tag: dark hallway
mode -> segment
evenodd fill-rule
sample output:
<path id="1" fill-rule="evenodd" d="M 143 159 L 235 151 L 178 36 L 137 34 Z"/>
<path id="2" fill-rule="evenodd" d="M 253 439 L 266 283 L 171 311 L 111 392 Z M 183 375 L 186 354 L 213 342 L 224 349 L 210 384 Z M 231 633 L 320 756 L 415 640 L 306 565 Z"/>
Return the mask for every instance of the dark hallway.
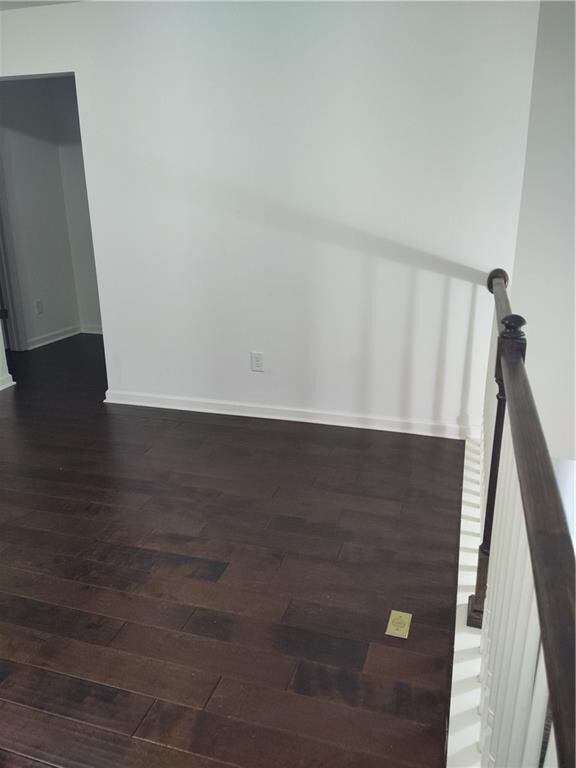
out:
<path id="1" fill-rule="evenodd" d="M 278 768 L 443 766 L 451 675 L 464 443 L 452 440 L 296 423 L 101 404 L 106 386 L 101 340 L 94 336 L 78 336 L 31 352 L 11 354 L 10 367 L 18 386 L 0 393 L 0 766 L 110 768 L 117 766 Z M 392 608 L 414 614 L 406 640 L 384 634 Z"/>
<path id="2" fill-rule="evenodd" d="M 48 401 L 61 403 L 65 401 L 68 406 L 98 406 L 103 402 L 107 386 L 102 335 L 96 334 L 79 334 L 67 339 L 41 347 L 33 351 L 19 352 L 6 350 L 8 368 L 18 386 L 13 395 L 17 405 L 29 404 L 36 401 L 45 411 Z"/>

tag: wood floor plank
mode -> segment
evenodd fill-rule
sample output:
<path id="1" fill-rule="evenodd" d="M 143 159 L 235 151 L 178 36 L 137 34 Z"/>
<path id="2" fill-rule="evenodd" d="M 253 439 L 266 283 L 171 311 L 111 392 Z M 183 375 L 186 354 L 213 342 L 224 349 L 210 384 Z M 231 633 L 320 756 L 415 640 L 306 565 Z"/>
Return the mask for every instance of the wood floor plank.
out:
<path id="1" fill-rule="evenodd" d="M 107 540 L 107 534 L 113 526 L 107 519 L 94 519 L 86 515 L 73 516 L 55 512 L 41 511 L 31 511 L 18 518 L 17 527 L 58 533 L 65 531 L 67 535 L 78 536 L 91 541 L 92 537 Z"/>
<path id="2" fill-rule="evenodd" d="M 154 745 L 147 745 L 130 737 L 57 716 L 48 714 L 14 704 L 3 702 L 0 706 L 0 749 L 17 753 L 21 756 L 45 762 L 59 768 L 142 768 L 147 765 L 156 768 L 219 768 L 225 764 L 207 760 L 199 756 L 185 755 L 174 750 Z"/>
<path id="3" fill-rule="evenodd" d="M 236 768 L 234 765 L 195 754 L 191 754 L 148 742 L 140 741 L 133 739 L 123 757 L 119 768 L 142 768 L 146 766 L 157 768 Z"/>
<path id="4" fill-rule="evenodd" d="M 80 553 L 87 545 L 87 539 L 62 533 L 50 532 L 25 528 L 14 525 L 0 525 L 0 543 L 21 547 L 27 547 L 40 549 L 45 552 L 50 552 L 75 556 Z"/>
<path id="5" fill-rule="evenodd" d="M 275 651 L 284 654 L 351 669 L 362 669 L 368 646 L 366 642 L 355 639 L 342 638 L 300 627 L 283 624 L 269 624 L 246 617 L 242 617 L 232 614 L 197 608 L 183 627 L 182 631 L 227 642 Z"/>
<path id="6" fill-rule="evenodd" d="M 274 561 L 279 565 L 284 555 L 283 550 L 276 548 L 264 547 L 256 545 L 243 544 L 215 539 L 209 539 L 188 535 L 155 530 L 142 540 L 141 545 L 165 552 L 219 560 L 227 562 L 235 562 L 249 559 L 253 562 L 255 558 L 266 558 Z"/>
<path id="7" fill-rule="evenodd" d="M 44 768 L 48 765 L 43 762 L 36 761 L 16 754 L 0 750 L 0 768 Z"/>
<path id="8" fill-rule="evenodd" d="M 282 550 L 219 540 L 201 538 L 163 532 L 155 532 L 143 541 L 139 546 L 146 548 L 150 547 L 168 553 L 218 560 L 228 564 L 218 579 L 220 584 L 224 584 L 223 575 L 233 565 L 233 572 L 247 572 L 277 571 L 286 555 Z M 175 568 L 158 566 L 155 571 L 158 575 L 168 576 L 176 571 L 181 570 L 179 566 Z"/>
<path id="9" fill-rule="evenodd" d="M 387 590 L 397 584 L 405 586 L 409 584 L 421 589 L 426 588 L 427 599 L 432 594 L 438 594 L 443 597 L 454 576 L 450 570 L 434 572 L 417 567 L 409 572 L 395 571 L 381 563 L 372 565 L 352 564 L 344 562 L 311 562 L 295 556 L 287 555 L 280 567 L 276 576 L 278 582 L 296 583 L 300 580 L 305 580 L 320 584 L 326 584 L 353 589 L 362 589 L 370 591 Z"/>
<path id="10" fill-rule="evenodd" d="M 106 541 L 117 541 L 134 544 L 153 532 L 154 527 L 143 525 L 137 511 L 89 501 L 79 501 L 36 494 L 6 492 L 0 489 L 0 504 L 7 503 L 28 513 L 26 517 L 27 523 L 20 523 L 24 518 L 18 517 L 18 527 L 26 527 L 58 533 L 63 530 L 68 530 L 68 521 L 77 519 L 90 521 L 106 529 Z M 90 537 L 91 523 L 88 521 L 84 537 Z"/>
<path id="11" fill-rule="evenodd" d="M 445 689 L 450 677 L 450 657 L 444 655 L 432 656 L 411 651 L 402 648 L 385 646 L 380 644 L 370 644 L 369 650 L 364 667 L 365 672 L 372 675 L 409 682 L 441 690 Z"/>
<path id="12" fill-rule="evenodd" d="M 296 519 L 305 523 L 314 523 L 331 525 L 336 527 L 338 525 L 342 510 L 334 506 L 313 500 L 301 499 L 285 499 L 274 497 L 273 501 L 261 502 L 256 507 L 266 511 L 271 515 L 273 520 L 285 518 Z M 342 467 L 341 471 L 346 471 Z M 326 530 L 330 531 L 330 527 Z"/>
<path id="13" fill-rule="evenodd" d="M 140 493 L 111 490 L 105 488 L 91 487 L 52 480 L 48 480 L 24 477 L 16 477 L 11 473 L 0 473 L 0 487 L 7 490 L 28 492 L 83 501 L 93 501 L 108 504 L 130 507 L 138 509 L 148 500 L 149 496 Z"/>
<path id="14" fill-rule="evenodd" d="M 419 547 L 415 550 L 414 543 L 397 539 L 388 546 L 372 542 L 345 542 L 342 546 L 338 559 L 346 562 L 368 564 L 380 564 L 388 562 L 401 562 L 403 556 L 414 556 L 414 552 L 417 551 L 420 562 L 437 565 L 449 569 L 454 569 L 458 554 L 447 548 L 441 547 Z"/>
<path id="15" fill-rule="evenodd" d="M 16 519 L 20 519 L 25 516 L 26 512 L 24 509 L 16 507 L 4 506 L 0 508 L 0 526 L 7 523 L 9 524 L 16 520 Z"/>
<path id="16" fill-rule="evenodd" d="M 0 658 L 15 661 L 26 661 L 32 653 L 38 650 L 44 643 L 48 636 L 47 634 L 33 630 L 9 624 L 0 623 Z"/>
<path id="17" fill-rule="evenodd" d="M 7 674 L 2 675 L 0 664 L 0 700 L 23 705 L 129 735 L 134 732 L 153 703 L 154 699 L 108 686 L 93 683 L 21 664 L 11 664 Z"/>
<path id="18" fill-rule="evenodd" d="M 95 541 L 82 552 L 84 558 L 100 561 L 125 568 L 127 566 L 134 568 L 168 575 L 182 573 L 183 577 L 211 581 L 218 581 L 226 569 L 228 562 L 189 555 L 176 554 L 150 548 L 138 547 Z"/>
<path id="19" fill-rule="evenodd" d="M 134 510 L 122 508 L 102 508 L 99 515 L 124 527 L 133 527 L 146 528 L 148 533 L 158 530 L 174 533 L 180 533 L 185 535 L 198 536 L 207 523 L 206 515 L 201 509 L 197 509 L 193 512 L 161 511 L 152 506 L 148 506 L 144 509 Z M 178 500 L 178 506 L 182 506 L 182 501 Z"/>
<path id="20" fill-rule="evenodd" d="M 171 517 L 192 519 L 211 507 L 223 494 L 220 490 L 213 488 L 195 488 L 189 490 L 188 497 L 179 497 L 173 498 L 167 495 L 153 495 L 142 508 L 142 513 L 147 516 L 152 515 L 155 519 L 162 521 Z"/>
<path id="21" fill-rule="evenodd" d="M 179 509 L 186 502 L 178 501 L 173 511 L 161 513 L 153 508 L 134 509 L 106 504 L 69 501 L 57 499 L 58 504 L 45 497 L 34 497 L 34 502 L 39 498 L 36 511 L 32 511 L 24 518 L 18 518 L 18 522 L 22 521 L 21 527 L 26 526 L 42 530 L 58 530 L 58 526 L 66 528 L 70 520 L 72 526 L 82 530 L 82 521 L 87 520 L 82 536 L 89 537 L 95 536 L 105 541 L 115 541 L 135 546 L 144 538 L 159 528 L 186 534 L 197 534 L 207 522 L 206 514 L 192 504 L 193 510 Z M 38 507 L 45 514 L 37 514 Z M 97 528 L 98 534 L 93 533 Z"/>
<path id="22" fill-rule="evenodd" d="M 65 768 L 114 768 L 119 765 L 130 743 L 128 737 L 85 725 L 69 719 L 47 714 L 14 704 L 3 702 L 0 705 L 0 748 L 16 752 L 24 756 L 45 761 L 50 764 Z"/>
<path id="23" fill-rule="evenodd" d="M 221 675 L 227 675 L 279 688 L 286 688 L 292 676 L 295 668 L 295 660 L 273 651 L 267 651 L 191 635 L 187 633 L 171 631 L 131 624 L 126 624 L 112 640 L 109 646 L 152 658 L 170 661 Z"/>
<path id="24" fill-rule="evenodd" d="M 216 478 L 209 474 L 172 472 L 163 492 L 168 495 L 182 497 L 187 497 L 189 492 L 199 489 L 213 489 L 219 492 L 225 492 L 254 499 L 259 498 L 271 498 L 279 487 L 279 482 L 273 477 L 268 477 L 262 474 L 253 476 L 242 474 L 233 474 L 226 477 Z"/>
<path id="25" fill-rule="evenodd" d="M 254 530 L 244 526 L 218 522 L 209 522 L 198 532 L 202 538 L 213 538 L 268 547 L 294 553 L 325 558 L 336 558 L 340 550 L 341 542 L 326 539 L 270 530 Z"/>
<path id="26" fill-rule="evenodd" d="M 400 761 L 406 756 L 406 745 L 410 743 L 410 760 L 425 765 L 437 764 L 443 758 L 443 737 L 434 727 L 426 726 L 371 711 L 355 709 L 289 692 L 262 688 L 232 680 L 224 679 L 218 685 L 207 706 L 207 711 L 223 716 L 257 724 L 264 727 L 281 729 L 307 737 L 323 741 L 353 752 L 363 752 Z"/>
<path id="27" fill-rule="evenodd" d="M 5 659 L 0 658 L 0 687 L 5 680 L 12 675 L 17 668 L 17 664 Z"/>
<path id="28" fill-rule="evenodd" d="M 283 618 L 283 623 L 293 626 L 306 628 L 340 637 L 344 637 L 377 643 L 433 655 L 449 653 L 453 640 L 451 632 L 445 627 L 446 619 L 434 612 L 422 601 L 402 601 L 391 603 L 387 611 L 369 614 L 314 604 L 304 601 L 292 600 Z M 406 640 L 385 635 L 390 611 L 394 609 L 409 612 L 413 616 L 409 636 Z"/>
<path id="29" fill-rule="evenodd" d="M 96 644 L 107 645 L 115 636 L 122 626 L 123 622 L 116 620 L 82 611 L 65 608 L 38 601 L 0 593 L 0 622 L 14 625 L 44 632 L 73 638 Z"/>
<path id="30" fill-rule="evenodd" d="M 237 563 L 231 563 L 219 582 L 220 587 L 229 586 L 262 594 L 266 593 L 328 606 L 340 607 L 350 611 L 381 613 L 388 615 L 391 606 L 397 608 L 398 604 L 414 604 L 420 601 L 424 588 L 422 584 L 409 580 L 405 581 L 395 574 L 390 580 L 390 584 L 369 590 L 365 588 L 344 586 L 332 583 L 327 579 L 320 581 L 307 577 L 304 573 L 280 574 L 271 569 L 257 571 L 240 567 Z M 436 615 L 444 617 L 448 614 L 453 617 L 452 601 L 446 598 L 447 589 L 432 589 L 426 592 L 427 612 L 430 616 Z M 450 625 L 450 619 L 446 619 L 446 624 Z"/>
<path id="31" fill-rule="evenodd" d="M 332 667 L 304 660 L 299 663 L 290 687 L 294 692 L 311 697 L 320 698 L 353 707 L 387 713 L 394 716 L 426 724 L 445 721 L 447 709 L 445 696 L 437 689 L 431 689 L 393 679 L 382 679 L 340 668 Z"/>
<path id="32" fill-rule="evenodd" d="M 311 520 L 294 515 L 277 515 L 271 519 L 269 526 L 271 530 L 293 533 L 301 535 L 332 539 L 336 539 L 340 541 L 349 541 L 352 537 L 352 533 L 346 529 L 340 528 L 335 522 L 322 522 L 315 520 Z"/>
<path id="33" fill-rule="evenodd" d="M 307 738 L 282 730 L 277 730 L 203 711 L 157 702 L 136 733 L 137 737 L 215 759 L 232 761 L 241 768 L 262 768 L 296 766 L 300 768 L 317 768 L 325 766 L 332 768 L 405 768 L 411 763 L 403 763 L 366 754 L 351 752 L 317 740 Z"/>
<path id="34" fill-rule="evenodd" d="M 148 478 L 128 478 L 94 472 L 83 472 L 60 465 L 58 472 L 58 482 L 75 486 L 106 489 L 138 494 L 146 500 L 154 488 L 154 482 Z M 6 477 L 17 477 L 52 482 L 54 475 L 53 469 L 49 467 L 38 466 L 33 464 L 16 464 L 0 462 L 0 485 Z"/>
<path id="35" fill-rule="evenodd" d="M 394 494 L 392 490 L 382 491 L 375 496 L 359 493 L 361 489 L 349 486 L 344 490 L 336 484 L 320 483 L 311 486 L 300 487 L 286 483 L 279 490 L 275 497 L 279 499 L 298 499 L 302 501 L 315 501 L 330 505 L 344 512 L 351 510 L 358 512 L 370 512 L 381 516 L 383 523 L 387 517 L 393 519 L 399 516 L 402 506 L 403 493 Z"/>
<path id="36" fill-rule="evenodd" d="M 279 622 L 288 604 L 288 597 L 232 587 L 220 582 L 215 583 L 193 580 L 171 580 L 160 575 L 151 577 L 147 582 L 136 589 L 137 593 L 160 599 L 176 601 L 180 603 L 211 609 L 233 612 L 243 615 Z"/>
<path id="37" fill-rule="evenodd" d="M 130 592 L 114 590 L 41 574 L 0 566 L 0 589 L 11 594 L 65 607 L 82 610 L 116 619 L 172 629 L 181 629 L 194 609 L 190 606 L 150 598 Z"/>
<path id="38" fill-rule="evenodd" d="M 37 547 L 8 547 L 3 554 L 3 562 L 9 567 L 52 576 L 82 583 L 89 585 L 94 585 L 124 591 L 131 591 L 136 590 L 138 586 L 147 582 L 149 574 L 145 571 L 129 567 L 120 568 L 100 562 L 66 555 L 62 555 L 46 552 Z"/>
<path id="39" fill-rule="evenodd" d="M 123 461 L 117 461 L 113 467 L 107 462 L 105 453 L 93 450 L 86 446 L 80 449 L 72 449 L 66 446 L 50 445 L 39 442 L 31 444 L 24 441 L 18 442 L 12 441 L 10 446 L 13 450 L 10 455 L 10 460 L 4 459 L 5 438 L 0 437 L 0 467 L 7 470 L 26 464 L 27 466 L 53 470 L 65 466 L 70 470 L 86 472 L 101 477 L 121 478 L 134 480 L 143 479 L 156 482 L 166 481 L 170 473 L 170 469 L 156 469 L 151 466 L 143 465 L 133 456 L 127 455 L 123 456 Z M 98 420 L 86 418 L 86 424 L 92 437 L 97 430 Z M 60 430 L 65 417 L 60 414 L 55 425 L 53 418 L 49 423 Z M 47 415 L 41 411 L 34 414 L 36 423 Z M 0 432 L 2 422 L 0 416 Z"/>
<path id="40" fill-rule="evenodd" d="M 25 658 L 28 664 L 83 679 L 175 703 L 203 708 L 219 680 L 220 675 L 167 661 L 141 656 L 113 648 L 96 646 L 79 641 L 60 637 L 47 637 L 44 641 L 29 648 Z"/>

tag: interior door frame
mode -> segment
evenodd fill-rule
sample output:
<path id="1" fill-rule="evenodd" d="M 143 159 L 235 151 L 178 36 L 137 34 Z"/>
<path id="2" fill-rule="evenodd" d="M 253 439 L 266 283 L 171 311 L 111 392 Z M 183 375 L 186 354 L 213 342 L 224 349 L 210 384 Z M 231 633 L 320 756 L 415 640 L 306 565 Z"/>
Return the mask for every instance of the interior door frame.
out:
<path id="1" fill-rule="evenodd" d="M 27 349 L 25 333 L 20 323 L 19 304 L 17 289 L 19 281 L 16 264 L 9 256 L 10 252 L 10 236 L 9 223 L 6 208 L 6 192 L 1 181 L 6 178 L 4 171 L 2 153 L 0 147 L 0 277 L 1 297 L 8 314 L 6 325 L 8 332 L 8 339 L 4 340 L 7 348 L 14 351 L 21 351 Z M 71 71 L 65 72 L 52 72 L 15 75 L 0 75 L 0 83 L 4 82 L 64 77 L 75 77 L 75 73 Z"/>
<path id="2" fill-rule="evenodd" d="M 4 346 L 8 349 L 16 351 L 22 349 L 22 334 L 19 326 L 8 255 L 7 250 L 5 220 L 4 215 L 5 201 L 4 190 L 0 188 L 0 303 L 7 312 L 7 317 L 3 323 L 3 329 L 6 328 L 8 338 L 4 339 Z M 1 151 L 0 153 L 0 168 L 2 168 Z"/>

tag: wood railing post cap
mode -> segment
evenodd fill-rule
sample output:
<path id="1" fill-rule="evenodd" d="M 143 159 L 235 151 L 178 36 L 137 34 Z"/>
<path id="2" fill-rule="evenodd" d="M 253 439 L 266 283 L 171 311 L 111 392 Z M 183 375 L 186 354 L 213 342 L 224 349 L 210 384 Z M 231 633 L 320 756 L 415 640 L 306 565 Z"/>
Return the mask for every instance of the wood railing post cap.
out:
<path id="1" fill-rule="evenodd" d="M 505 327 L 501 334 L 502 338 L 517 339 L 524 338 L 525 335 L 522 329 L 526 324 L 526 319 L 520 315 L 514 314 L 510 314 L 502 319 L 502 325 Z"/>
<path id="2" fill-rule="evenodd" d="M 493 293 L 493 283 L 494 279 L 503 279 L 507 288 L 509 281 L 509 277 L 506 271 L 500 268 L 496 268 L 489 273 L 487 280 L 487 287 L 490 292 Z"/>

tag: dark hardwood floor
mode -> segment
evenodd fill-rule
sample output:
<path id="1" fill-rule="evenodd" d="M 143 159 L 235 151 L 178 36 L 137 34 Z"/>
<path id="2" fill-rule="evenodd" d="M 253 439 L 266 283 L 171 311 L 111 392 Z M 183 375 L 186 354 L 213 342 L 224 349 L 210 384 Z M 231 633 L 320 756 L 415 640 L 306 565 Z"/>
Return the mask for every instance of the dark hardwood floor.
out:
<path id="1" fill-rule="evenodd" d="M 464 443 L 400 434 L 102 404 L 106 385 L 101 338 L 79 336 L 31 352 L 12 354 L 10 365 L 18 386 L 0 393 L 0 767 L 128 768 L 332 768 L 443 767 L 451 675 Z M 414 613 L 408 640 L 384 635 L 391 608 Z"/>

